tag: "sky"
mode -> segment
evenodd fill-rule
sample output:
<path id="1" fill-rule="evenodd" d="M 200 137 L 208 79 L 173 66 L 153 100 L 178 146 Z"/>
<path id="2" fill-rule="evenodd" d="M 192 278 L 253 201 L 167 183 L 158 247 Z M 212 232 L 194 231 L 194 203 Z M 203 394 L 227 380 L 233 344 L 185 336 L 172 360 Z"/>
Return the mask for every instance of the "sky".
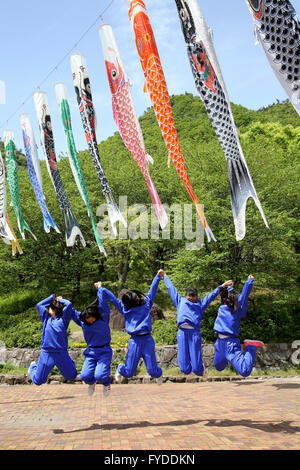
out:
<path id="1" fill-rule="evenodd" d="M 134 36 L 128 16 L 128 0 L 53 0 L 46 2 L 39 0 L 19 0 L 9 1 L 1 0 L 1 16 L 0 43 L 1 61 L 0 80 L 5 83 L 6 91 L 5 104 L 0 104 L 0 139 L 5 128 L 13 129 L 16 146 L 24 152 L 19 116 L 23 112 L 29 113 L 38 147 L 39 156 L 42 161 L 44 157 L 40 143 L 40 134 L 32 95 L 39 88 L 47 92 L 57 157 L 66 151 L 65 138 L 54 89 L 55 82 L 61 81 L 66 84 L 71 111 L 72 124 L 77 150 L 86 150 L 87 146 L 76 101 L 69 59 L 71 54 L 80 52 L 86 57 L 97 120 L 97 139 L 99 143 L 116 132 L 117 128 L 113 118 L 110 93 L 98 29 L 103 22 L 112 26 L 127 74 L 133 84 L 132 93 L 138 117 L 152 104 L 148 95 L 143 92 L 144 77 L 134 40 Z M 288 98 L 277 80 L 260 45 L 254 45 L 253 23 L 245 0 L 198 0 L 209 28 L 213 30 L 215 48 L 231 101 L 254 110 Z M 187 55 L 176 6 L 174 0 L 144 0 L 156 40 L 170 95 L 188 93 L 197 94 Z M 300 0 L 294 0 L 293 5 L 300 14 Z M 101 13 L 111 4 L 111 5 L 97 22 L 93 25 Z"/>

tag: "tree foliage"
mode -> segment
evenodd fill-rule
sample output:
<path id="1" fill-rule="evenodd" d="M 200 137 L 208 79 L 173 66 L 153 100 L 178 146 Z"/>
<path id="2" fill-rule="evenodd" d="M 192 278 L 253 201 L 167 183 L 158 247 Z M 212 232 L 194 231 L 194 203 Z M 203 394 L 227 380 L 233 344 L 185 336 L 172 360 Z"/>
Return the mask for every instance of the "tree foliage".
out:
<path id="1" fill-rule="evenodd" d="M 200 98 L 188 93 L 171 97 L 175 121 L 189 177 L 197 198 L 204 206 L 206 218 L 217 239 L 217 243 L 205 241 L 201 250 L 186 250 L 186 239 L 162 239 L 151 239 L 149 226 L 148 239 L 111 238 L 103 240 L 108 255 L 105 259 L 97 248 L 87 211 L 77 189 L 67 157 L 59 161 L 59 169 L 72 207 L 88 246 L 66 247 L 61 213 L 44 161 L 41 162 L 43 187 L 48 207 L 62 234 L 44 232 L 42 216 L 30 184 L 24 155 L 18 152 L 22 214 L 39 240 L 34 241 L 27 232 L 25 241 L 19 239 L 25 254 L 12 257 L 10 247 L 1 242 L 0 249 L 1 295 L 32 289 L 41 297 L 54 293 L 72 299 L 78 310 L 95 297 L 94 282 L 100 280 L 117 294 L 122 287 L 138 288 L 146 292 L 158 268 L 164 267 L 181 294 L 189 285 L 195 285 L 203 295 L 227 279 L 233 279 L 239 290 L 249 274 L 255 275 L 255 287 L 250 301 L 249 314 L 242 327 L 241 335 L 257 336 L 266 341 L 290 341 L 299 337 L 299 272 L 298 268 L 299 246 L 299 195 L 300 119 L 289 103 L 279 103 L 257 111 L 249 110 L 239 105 L 232 105 L 246 160 L 258 195 L 270 227 L 266 228 L 253 200 L 249 200 L 247 206 L 247 231 L 244 240 L 237 242 L 235 238 L 226 162 L 223 153 Z M 151 204 L 151 199 L 141 172 L 126 148 L 119 134 L 115 134 L 99 145 L 102 165 L 116 199 L 126 195 L 128 207 L 134 204 Z M 147 152 L 154 158 L 154 165 L 149 165 L 149 170 L 162 202 L 169 205 L 178 204 L 182 207 L 191 201 L 173 165 L 167 166 L 168 154 L 152 108 L 140 118 Z M 99 182 L 88 149 L 78 153 L 93 212 L 96 216 L 97 208 L 104 202 Z M 213 340 L 213 323 L 218 306 L 216 301 L 205 313 L 202 325 L 203 338 Z M 173 308 L 166 290 L 161 282 L 157 298 L 163 307 Z M 7 185 L 8 199 L 8 212 L 16 233 L 19 237 L 13 209 L 9 206 L 10 198 Z M 175 218 L 171 217 L 171 236 L 176 226 Z M 129 224 L 135 218 L 127 213 Z"/>

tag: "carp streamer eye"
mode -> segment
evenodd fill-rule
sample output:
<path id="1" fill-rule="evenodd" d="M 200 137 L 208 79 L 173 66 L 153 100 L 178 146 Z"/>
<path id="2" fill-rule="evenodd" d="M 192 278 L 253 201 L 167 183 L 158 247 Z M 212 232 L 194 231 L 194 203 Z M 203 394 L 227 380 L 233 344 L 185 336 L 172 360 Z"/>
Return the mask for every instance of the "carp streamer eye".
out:
<path id="1" fill-rule="evenodd" d="M 118 77 L 117 71 L 114 69 L 111 71 L 111 76 L 113 81 L 116 81 Z"/>
<path id="2" fill-rule="evenodd" d="M 259 11 L 261 6 L 262 0 L 248 0 L 250 5 L 254 11 L 258 12 Z"/>
<path id="3" fill-rule="evenodd" d="M 187 18 L 186 11 L 182 8 L 180 11 L 180 16 L 183 21 L 185 21 Z"/>

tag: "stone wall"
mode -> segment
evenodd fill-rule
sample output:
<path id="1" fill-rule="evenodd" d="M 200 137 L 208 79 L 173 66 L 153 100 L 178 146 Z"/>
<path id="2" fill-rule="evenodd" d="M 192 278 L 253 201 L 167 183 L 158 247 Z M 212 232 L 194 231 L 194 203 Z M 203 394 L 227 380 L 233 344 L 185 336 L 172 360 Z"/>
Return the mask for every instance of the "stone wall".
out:
<path id="1" fill-rule="evenodd" d="M 291 344 L 280 343 L 276 344 L 269 344 L 257 350 L 255 365 L 255 369 L 259 370 L 270 369 L 280 369 L 293 366 L 291 358 L 294 351 Z M 32 361 L 37 361 L 40 353 L 40 349 L 28 349 L 10 348 L 1 351 L 1 362 L 8 362 L 14 365 L 27 368 Z M 156 354 L 159 365 L 164 368 L 173 368 L 178 367 L 177 358 L 177 345 L 172 346 L 156 347 Z M 202 344 L 203 361 L 206 368 L 213 368 L 214 348 L 213 344 Z M 84 349 L 69 349 L 70 355 L 75 362 L 81 357 L 82 358 Z M 113 360 L 118 361 L 122 361 L 127 351 L 124 349 L 118 352 L 114 351 Z"/>

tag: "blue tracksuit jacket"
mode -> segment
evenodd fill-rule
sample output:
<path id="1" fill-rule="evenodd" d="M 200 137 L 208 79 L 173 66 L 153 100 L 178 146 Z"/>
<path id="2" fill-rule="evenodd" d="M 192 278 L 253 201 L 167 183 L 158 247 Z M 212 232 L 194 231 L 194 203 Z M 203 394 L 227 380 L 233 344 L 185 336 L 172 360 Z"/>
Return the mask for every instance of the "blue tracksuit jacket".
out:
<path id="1" fill-rule="evenodd" d="M 164 280 L 170 296 L 177 310 L 177 324 L 179 328 L 183 324 L 188 324 L 197 330 L 200 330 L 201 322 L 203 315 L 203 311 L 207 309 L 209 305 L 218 295 L 220 291 L 221 286 L 217 287 L 214 291 L 209 294 L 202 299 L 198 300 L 198 302 L 194 303 L 179 295 L 176 289 L 167 275 L 165 275 Z"/>
<path id="2" fill-rule="evenodd" d="M 152 325 L 150 313 L 157 291 L 160 279 L 160 275 L 156 275 L 152 283 L 149 291 L 145 297 L 145 300 L 143 304 L 132 308 L 128 310 L 125 307 L 122 301 L 116 298 L 108 289 L 100 287 L 103 291 L 103 299 L 111 302 L 124 317 L 125 321 L 125 326 L 126 330 L 129 335 L 140 335 L 144 333 L 151 333 L 152 329 Z"/>
<path id="3" fill-rule="evenodd" d="M 46 310 L 55 296 L 53 293 L 52 295 L 40 302 L 36 305 L 42 324 L 42 336 L 41 349 L 48 352 L 55 352 L 68 349 L 68 344 L 67 329 L 70 322 L 72 310 L 72 304 L 68 300 L 60 299 L 60 302 L 64 304 L 63 315 L 52 319 Z"/>
<path id="4" fill-rule="evenodd" d="M 245 317 L 247 312 L 248 306 L 247 301 L 253 287 L 253 279 L 248 279 L 245 283 L 241 294 L 238 300 L 238 308 L 233 314 L 230 308 L 226 305 L 221 305 L 218 311 L 218 315 L 214 325 L 214 330 L 218 333 L 235 337 L 238 337 L 240 329 L 240 325 L 241 319 Z"/>
<path id="5" fill-rule="evenodd" d="M 76 311 L 73 307 L 71 315 L 73 320 L 77 325 L 81 326 L 83 331 L 84 337 L 88 347 L 88 349 L 93 348 L 99 348 L 107 345 L 111 342 L 111 337 L 109 325 L 110 315 L 110 310 L 107 304 L 103 299 L 103 293 L 102 288 L 99 288 L 97 293 L 99 305 L 100 318 L 96 320 L 93 324 L 89 325 L 83 322 L 79 318 L 80 312 Z"/>

